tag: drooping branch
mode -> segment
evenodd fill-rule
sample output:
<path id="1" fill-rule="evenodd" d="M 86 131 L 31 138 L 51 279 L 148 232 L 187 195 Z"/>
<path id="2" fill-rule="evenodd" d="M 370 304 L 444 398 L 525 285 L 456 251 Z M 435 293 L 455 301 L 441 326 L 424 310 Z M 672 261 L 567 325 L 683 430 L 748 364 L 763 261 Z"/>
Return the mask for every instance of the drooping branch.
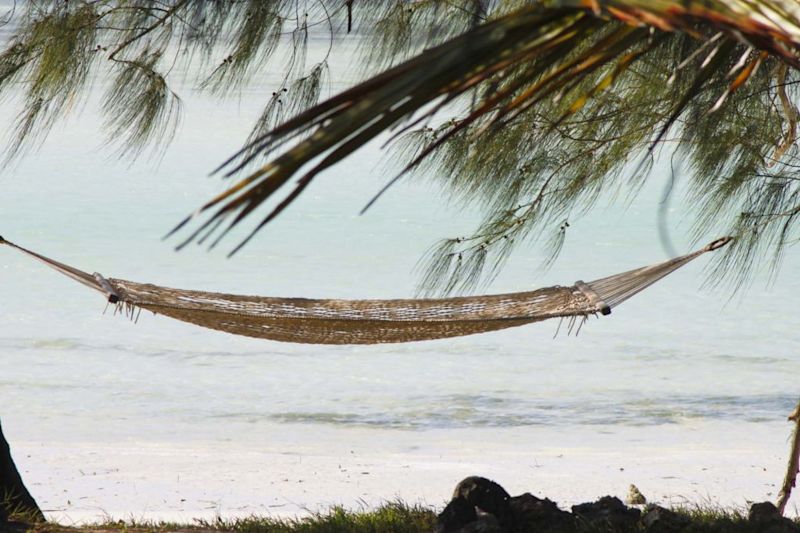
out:
<path id="1" fill-rule="evenodd" d="M 13 38 L 0 53 L 0 95 L 12 88 L 25 94 L 8 152 L 16 155 L 44 137 L 59 117 L 80 106 L 93 73 L 113 76 L 103 106 L 110 141 L 125 155 L 137 157 L 145 147 L 166 147 L 180 117 L 180 100 L 171 87 L 175 72 L 196 72 L 200 87 L 217 92 L 238 87 L 276 64 L 270 60 L 283 47 L 289 58 L 244 149 L 225 166 L 226 174 L 245 177 L 201 208 L 184 240 L 216 242 L 232 227 L 257 216 L 266 207 L 251 236 L 293 202 L 325 170 L 356 153 L 365 143 L 389 130 L 397 141 L 417 138 L 417 144 L 407 143 L 398 178 L 417 172 L 435 177 L 454 198 L 485 209 L 485 223 L 461 242 L 462 269 L 439 285 L 468 290 L 477 271 L 486 281 L 516 245 L 538 241 L 546 244 L 548 257 L 563 241 L 565 224 L 593 206 L 601 191 L 636 191 L 663 146 L 676 153 L 691 177 L 690 201 L 698 203 L 696 237 L 723 231 L 740 237 L 718 264 L 720 271 L 746 273 L 755 256 L 779 251 L 797 240 L 796 217 L 782 215 L 798 204 L 797 125 L 799 28 L 797 7 L 784 0 L 728 1 L 560 0 L 553 2 L 496 2 L 485 0 L 377 0 L 368 4 L 330 0 L 306 3 L 299 0 L 206 2 L 190 0 L 78 0 L 26 3 L 12 14 Z M 335 35 L 351 31 L 364 36 L 364 68 L 391 68 L 309 110 L 320 99 Z M 328 50 L 312 60 L 306 47 L 315 32 L 325 32 Z M 553 169 L 559 169 L 542 201 L 534 201 Z"/>
<path id="2" fill-rule="evenodd" d="M 331 18 L 339 17 L 343 25 L 346 8 L 337 0 L 323 0 L 322 7 L 303 8 L 301 0 L 232 0 L 224 2 L 200 2 L 193 0 L 168 0 L 162 3 L 143 0 L 77 0 L 69 2 L 33 2 L 17 5 L 0 21 L 15 28 L 0 52 L 0 95 L 13 90 L 23 97 L 23 104 L 5 151 L 7 161 L 19 156 L 44 141 L 55 122 L 78 107 L 89 91 L 86 83 L 93 74 L 111 78 L 112 82 L 103 105 L 109 140 L 123 155 L 136 157 L 150 146 L 162 151 L 169 143 L 178 121 L 180 99 L 171 86 L 178 72 L 183 83 L 187 72 L 196 77 L 200 87 L 213 92 L 230 91 L 246 83 L 255 73 L 282 67 L 267 63 L 281 46 L 291 48 L 293 53 L 304 55 L 307 42 L 286 41 L 283 37 L 292 25 L 308 29 L 326 24 L 331 32 L 339 30 Z M 308 76 L 304 63 L 297 62 L 290 69 L 289 78 Z"/>
<path id="3" fill-rule="evenodd" d="M 760 92 L 777 64 L 796 69 L 800 25 L 794 14 L 775 2 L 759 2 L 757 10 L 752 4 L 724 2 L 646 2 L 600 1 L 591 3 L 566 1 L 532 5 L 493 19 L 424 52 L 315 107 L 255 139 L 223 167 L 229 176 L 244 170 L 261 153 L 274 154 L 272 158 L 205 205 L 175 229 L 204 214 L 207 218 L 183 242 L 211 239 L 212 245 L 281 191 L 295 177 L 296 185 L 282 196 L 254 228 L 248 240 L 297 198 L 321 172 L 342 160 L 382 132 L 410 119 L 400 132 L 434 121 L 439 110 L 465 113 L 425 146 L 418 146 L 400 175 L 426 165 L 447 177 L 466 167 L 458 161 L 449 168 L 438 155 L 464 143 L 475 151 L 517 153 L 522 168 L 526 142 L 510 149 L 491 140 L 519 124 L 529 124 L 522 134 L 539 146 L 561 146 L 566 139 L 572 150 L 589 138 L 600 142 L 608 160 L 589 169 L 583 160 L 568 167 L 551 200 L 559 209 L 537 211 L 530 219 L 534 225 L 552 221 L 545 212 L 563 222 L 565 210 L 581 210 L 592 203 L 593 194 L 638 156 L 644 161 L 632 179 L 642 180 L 656 150 L 668 139 L 706 167 L 711 159 L 702 155 L 707 143 L 698 137 L 699 130 L 725 127 L 720 119 L 750 106 L 749 101 L 769 102 L 777 91 Z M 760 136 L 764 143 L 746 148 L 746 157 L 734 152 L 717 159 L 727 172 L 742 173 L 756 158 L 764 166 L 764 145 L 777 147 L 775 136 Z M 485 165 L 482 183 L 473 188 L 486 204 L 507 180 L 497 176 L 496 167 Z M 620 109 L 619 120 L 602 120 L 610 107 Z M 563 152 L 549 161 L 554 167 L 571 157 Z M 535 189 L 543 174 L 534 172 L 527 190 Z M 398 12 L 401 27 L 412 22 L 407 12 Z M 774 116 L 774 106 L 756 111 L 765 117 Z M 481 157 L 468 152 L 462 161 L 479 161 Z M 510 205 L 493 205 L 491 213 L 510 209 Z M 515 203 L 532 201 L 519 191 Z M 456 191 L 462 183 L 476 183 L 460 178 L 454 181 Z M 752 141 L 752 133 L 736 140 Z M 777 123 L 774 119 L 761 127 L 765 129 Z M 741 127 L 730 134 L 745 134 Z"/>

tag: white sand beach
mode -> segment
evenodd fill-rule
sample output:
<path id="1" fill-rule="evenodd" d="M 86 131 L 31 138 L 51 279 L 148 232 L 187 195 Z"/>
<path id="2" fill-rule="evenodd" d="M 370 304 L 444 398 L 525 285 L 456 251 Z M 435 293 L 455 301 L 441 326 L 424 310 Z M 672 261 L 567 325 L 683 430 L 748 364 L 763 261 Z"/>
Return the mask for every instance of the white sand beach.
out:
<path id="1" fill-rule="evenodd" d="M 774 500 L 782 478 L 790 424 L 723 422 L 689 423 L 619 428 L 588 427 L 578 428 L 527 427 L 492 430 L 407 431 L 363 428 L 293 427 L 279 424 L 248 435 L 246 441 L 170 442 L 149 441 L 62 443 L 15 442 L 13 449 L 27 483 L 49 518 L 67 524 L 123 519 L 142 521 L 181 521 L 248 516 L 301 516 L 338 505 L 356 509 L 373 507 L 395 499 L 442 508 L 457 482 L 469 475 L 483 475 L 498 481 L 512 494 L 529 493 L 554 500 L 563 508 L 608 494 L 624 498 L 630 483 L 636 484 L 651 502 L 675 505 L 719 506 L 742 510 L 752 501 Z M 797 500 L 790 503 L 789 514 L 798 515 Z"/>

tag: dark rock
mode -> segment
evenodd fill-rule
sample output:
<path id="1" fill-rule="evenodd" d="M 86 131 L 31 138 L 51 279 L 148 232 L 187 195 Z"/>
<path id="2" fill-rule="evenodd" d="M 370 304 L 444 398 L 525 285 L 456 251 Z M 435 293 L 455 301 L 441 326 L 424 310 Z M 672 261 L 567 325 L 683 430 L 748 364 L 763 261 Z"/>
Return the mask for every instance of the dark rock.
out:
<path id="1" fill-rule="evenodd" d="M 502 523 L 502 516 L 509 514 L 509 502 L 511 498 L 509 494 L 497 483 L 486 478 L 475 476 L 471 476 L 461 481 L 455 489 L 453 497 L 455 498 L 462 497 L 479 509 L 487 513 L 494 514 Z"/>
<path id="2" fill-rule="evenodd" d="M 513 498 L 498 484 L 483 477 L 469 477 L 460 482 L 454 492 L 453 498 L 438 517 L 436 533 L 456 533 L 545 531 L 555 533 L 572 533 L 576 531 L 576 522 L 571 514 L 558 508 L 556 504 L 548 499 L 540 499 L 528 493 Z"/>
<path id="3" fill-rule="evenodd" d="M 755 525 L 757 525 L 759 530 L 765 533 L 793 533 L 800 532 L 800 527 L 791 520 L 782 516 L 779 512 L 775 505 L 770 502 L 752 503 L 748 513 L 748 520 Z"/>
<path id="4" fill-rule="evenodd" d="M 478 519 L 461 529 L 458 533 L 507 533 L 507 529 L 502 528 L 500 524 L 494 515 L 486 513 L 482 513 L 478 512 Z"/>
<path id="5" fill-rule="evenodd" d="M 437 522 L 437 531 L 444 533 L 454 532 L 481 531 L 495 531 L 510 530 L 513 526 L 513 517 L 509 507 L 510 496 L 500 485 L 486 478 L 475 476 L 463 479 L 457 486 L 454 492 L 453 498 L 438 517 Z"/>
<path id="6" fill-rule="evenodd" d="M 511 498 L 510 507 L 515 523 L 520 531 L 545 531 L 555 533 L 563 533 L 576 531 L 576 525 L 573 515 L 566 511 L 559 509 L 555 502 L 548 499 L 540 499 L 528 493 Z"/>
<path id="7" fill-rule="evenodd" d="M 508 530 L 502 528 L 499 524 L 497 520 L 492 514 L 479 514 L 476 520 L 455 529 L 443 530 L 440 526 L 434 531 L 444 533 L 508 533 Z"/>
<path id="8" fill-rule="evenodd" d="M 474 505 L 470 504 L 464 497 L 454 497 L 437 517 L 437 524 L 436 533 L 448 533 L 458 531 L 467 525 L 477 520 L 477 513 Z"/>
<path id="9" fill-rule="evenodd" d="M 617 497 L 605 496 L 595 502 L 576 505 L 572 507 L 572 512 L 579 521 L 591 527 L 603 527 L 612 531 L 635 531 L 638 527 L 641 512 L 638 509 L 626 507 Z"/>
<path id="10" fill-rule="evenodd" d="M 513 517 L 510 511 L 510 495 L 497 483 L 486 478 L 475 476 L 471 476 L 461 481 L 456 488 L 453 495 L 454 499 L 461 497 L 478 509 L 495 517 L 502 527 L 509 529 L 513 527 Z"/>
<path id="11" fill-rule="evenodd" d="M 773 503 L 766 501 L 768 502 L 755 503 L 751 505 L 748 514 L 748 519 L 752 522 L 762 522 L 773 521 L 777 519 L 781 519 L 782 517 Z"/>
<path id="12" fill-rule="evenodd" d="M 649 505 L 645 510 L 641 522 L 647 532 L 652 533 L 678 533 L 683 531 L 690 525 L 691 521 L 688 517 L 656 505 Z"/>

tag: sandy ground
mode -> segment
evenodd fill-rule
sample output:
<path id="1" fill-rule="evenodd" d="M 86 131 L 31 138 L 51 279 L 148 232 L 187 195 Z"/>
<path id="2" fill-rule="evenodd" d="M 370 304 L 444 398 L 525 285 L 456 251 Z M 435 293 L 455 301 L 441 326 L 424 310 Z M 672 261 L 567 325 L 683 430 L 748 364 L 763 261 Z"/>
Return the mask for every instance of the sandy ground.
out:
<path id="1" fill-rule="evenodd" d="M 689 422 L 681 424 L 619 428 L 589 427 L 535 427 L 470 430 L 420 431 L 276 425 L 235 441 L 183 442 L 12 442 L 12 450 L 29 487 L 49 518 L 68 524 L 117 519 L 187 521 L 252 515 L 297 516 L 339 504 L 352 508 L 372 507 L 395 499 L 441 507 L 458 481 L 476 473 L 497 480 L 512 494 L 528 492 L 557 501 L 562 507 L 608 494 L 624 497 L 633 482 L 651 501 L 670 504 L 711 505 L 742 509 L 751 501 L 774 500 L 783 477 L 790 428 L 789 423 Z M 797 516 L 800 505 L 795 499 L 788 511 Z"/>

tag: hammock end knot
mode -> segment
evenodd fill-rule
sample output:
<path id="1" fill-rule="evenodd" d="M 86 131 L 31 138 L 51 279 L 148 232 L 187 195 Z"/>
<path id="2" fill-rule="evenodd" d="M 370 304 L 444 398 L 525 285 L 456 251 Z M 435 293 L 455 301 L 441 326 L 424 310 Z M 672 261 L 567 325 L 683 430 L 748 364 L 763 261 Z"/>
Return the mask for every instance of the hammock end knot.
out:
<path id="1" fill-rule="evenodd" d="M 105 292 L 108 302 L 112 304 L 116 304 L 120 302 L 121 298 L 120 297 L 112 285 L 100 274 L 95 272 L 91 275 L 95 280 L 101 292 Z"/>
<path id="2" fill-rule="evenodd" d="M 718 239 L 712 242 L 706 246 L 705 251 L 714 251 L 718 249 L 723 247 L 731 242 L 734 238 L 730 236 L 726 236 Z"/>

